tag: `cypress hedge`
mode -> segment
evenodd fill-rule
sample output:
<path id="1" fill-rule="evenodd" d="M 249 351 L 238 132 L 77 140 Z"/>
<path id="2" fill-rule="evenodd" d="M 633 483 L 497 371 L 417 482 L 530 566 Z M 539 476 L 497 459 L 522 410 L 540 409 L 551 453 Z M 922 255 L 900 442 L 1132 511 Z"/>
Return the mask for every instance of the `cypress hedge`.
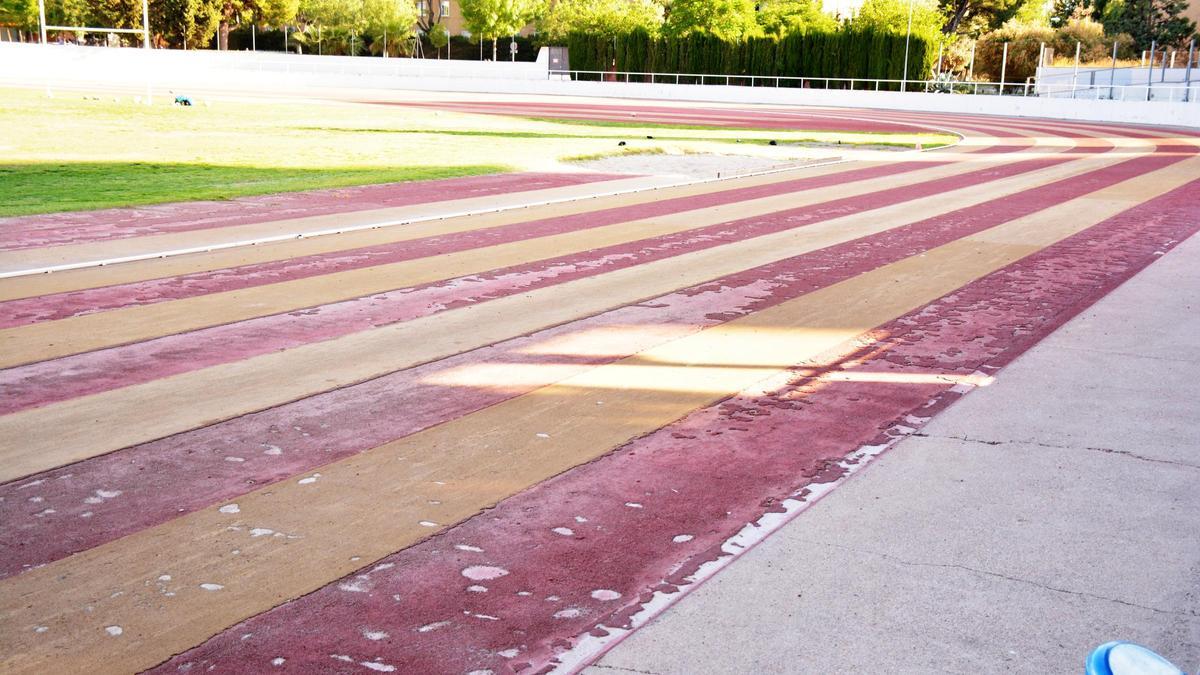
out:
<path id="1" fill-rule="evenodd" d="M 775 84 L 753 81 L 745 76 L 814 78 L 804 86 L 826 87 L 822 78 L 847 79 L 903 79 L 905 35 L 871 30 L 861 31 L 844 26 L 831 31 L 795 32 L 782 38 L 758 37 L 729 43 L 711 35 L 695 33 L 681 38 L 652 38 L 643 31 L 634 31 L 614 39 L 573 32 L 567 39 L 572 70 L 632 73 L 687 74 L 694 77 L 679 77 L 681 83 L 725 81 L 746 85 Z M 936 50 L 924 37 L 912 36 L 909 46 L 908 80 L 921 81 L 929 78 Z M 800 86 L 798 81 L 780 80 L 779 86 Z M 648 81 L 648 76 L 631 75 L 631 81 Z M 848 88 L 848 83 L 830 82 L 829 87 Z M 581 79 L 601 79 L 601 75 L 580 75 Z M 725 76 L 716 78 L 701 78 L 694 75 Z M 898 89 L 897 83 L 880 88 Z"/>

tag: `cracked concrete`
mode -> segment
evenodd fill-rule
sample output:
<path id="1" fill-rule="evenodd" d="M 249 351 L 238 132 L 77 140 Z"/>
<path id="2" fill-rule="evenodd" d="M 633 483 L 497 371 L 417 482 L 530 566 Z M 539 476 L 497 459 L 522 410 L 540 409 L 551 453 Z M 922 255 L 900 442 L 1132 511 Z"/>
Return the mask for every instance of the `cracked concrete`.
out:
<path id="1" fill-rule="evenodd" d="M 1090 648 L 1112 639 L 1130 639 L 1154 647 L 1191 673 L 1200 669 L 1200 457 L 1200 359 L 1195 359 L 1200 319 L 1200 239 L 1189 240 L 1002 370 L 994 384 L 971 393 L 844 485 L 614 649 L 587 672 L 599 675 L 618 669 L 656 673 L 837 672 L 1079 672 Z"/>
<path id="2" fill-rule="evenodd" d="M 1123 456 L 1140 461 L 1177 465 L 1191 468 L 1200 469 L 1200 464 L 1195 463 L 1152 458 L 1130 451 L 1102 447 L 1072 446 L 1038 442 L 1031 439 L 1013 440 L 991 440 L 972 438 L 965 436 L 942 436 L 944 438 L 966 442 L 994 446 L 1016 443 L 1028 444 L 1050 449 L 1075 450 L 1098 452 Z M 939 438 L 925 432 L 917 432 L 912 435 L 918 437 Z"/>

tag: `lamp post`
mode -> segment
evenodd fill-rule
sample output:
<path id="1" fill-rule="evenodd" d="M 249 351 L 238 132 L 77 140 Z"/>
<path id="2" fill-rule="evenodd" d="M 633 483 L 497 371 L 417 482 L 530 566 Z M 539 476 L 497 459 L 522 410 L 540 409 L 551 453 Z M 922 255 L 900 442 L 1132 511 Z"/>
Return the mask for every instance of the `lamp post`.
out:
<path id="1" fill-rule="evenodd" d="M 908 11 L 907 28 L 905 46 L 905 53 L 902 77 L 902 91 L 907 91 L 907 82 L 909 55 L 909 47 L 911 34 L 913 7 L 913 0 L 909 0 L 908 5 Z"/>

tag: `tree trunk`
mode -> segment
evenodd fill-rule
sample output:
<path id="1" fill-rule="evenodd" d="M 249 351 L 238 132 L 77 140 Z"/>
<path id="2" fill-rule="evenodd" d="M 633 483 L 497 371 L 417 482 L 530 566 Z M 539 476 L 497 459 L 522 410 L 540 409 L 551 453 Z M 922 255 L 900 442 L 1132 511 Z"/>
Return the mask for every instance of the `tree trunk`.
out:
<path id="1" fill-rule="evenodd" d="M 954 11 L 949 20 L 943 27 L 943 33 L 949 35 L 955 33 L 970 7 L 969 0 L 957 0 L 954 4 Z"/>
<path id="2" fill-rule="evenodd" d="M 223 19 L 219 24 L 218 37 L 218 51 L 227 51 L 229 34 L 231 29 L 228 21 Z"/>

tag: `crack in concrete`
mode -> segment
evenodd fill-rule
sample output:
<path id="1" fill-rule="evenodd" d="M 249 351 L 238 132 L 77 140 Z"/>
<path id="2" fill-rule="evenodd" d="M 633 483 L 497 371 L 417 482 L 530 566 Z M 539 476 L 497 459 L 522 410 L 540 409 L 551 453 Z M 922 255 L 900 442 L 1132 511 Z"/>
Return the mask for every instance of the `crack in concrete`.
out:
<path id="1" fill-rule="evenodd" d="M 1029 440 L 987 440 L 968 437 L 964 435 L 935 435 L 924 432 L 916 432 L 911 435 L 915 437 L 951 440 L 956 440 L 970 443 L 994 446 L 1013 444 L 1029 445 L 1043 448 L 1065 450 L 1082 450 L 1123 456 L 1145 462 L 1171 465 L 1200 470 L 1200 465 L 1187 462 L 1149 457 L 1129 451 L 1102 447 L 1061 445 Z"/>
<path id="2" fill-rule="evenodd" d="M 1184 358 L 1160 356 L 1156 356 L 1085 347 L 1068 345 L 1055 345 L 1055 348 L 1099 354 L 1118 356 L 1125 358 L 1131 358 L 1144 359 L 1177 363 L 1182 363 L 1193 364 L 1200 363 L 1200 360 L 1192 358 Z"/>
<path id="3" fill-rule="evenodd" d="M 1172 611 L 1091 593 L 1066 589 L 1023 578 L 975 568 L 958 563 L 934 563 L 908 560 L 886 553 L 819 541 L 808 541 L 811 543 L 854 553 L 874 556 L 906 566 L 957 569 L 983 576 L 998 578 L 1063 594 L 1109 602 L 1160 614 L 1190 618 L 1200 616 L 1200 611 L 1194 610 Z"/>
<path id="4" fill-rule="evenodd" d="M 600 664 L 590 664 L 587 669 L 600 669 L 631 673 L 637 673 L 641 675 L 661 675 L 655 671 L 641 670 L 630 668 L 615 666 Z"/>

